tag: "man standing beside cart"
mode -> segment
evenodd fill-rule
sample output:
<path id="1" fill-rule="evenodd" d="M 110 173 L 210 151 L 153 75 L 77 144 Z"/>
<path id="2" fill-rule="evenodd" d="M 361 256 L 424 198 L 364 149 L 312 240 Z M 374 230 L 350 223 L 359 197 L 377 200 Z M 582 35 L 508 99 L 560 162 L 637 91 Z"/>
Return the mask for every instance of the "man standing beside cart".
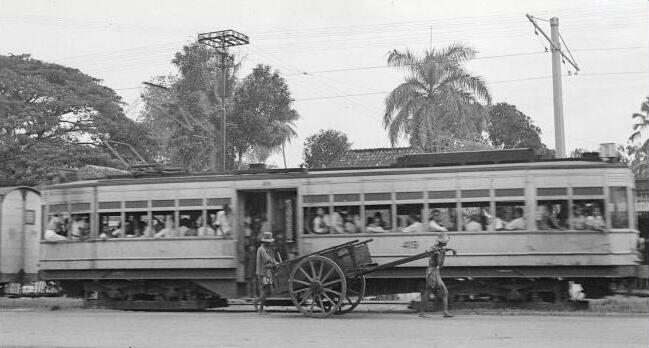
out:
<path id="1" fill-rule="evenodd" d="M 441 277 L 441 268 L 443 267 L 446 250 L 446 246 L 450 238 L 444 231 L 436 239 L 435 244 L 432 249 L 426 274 L 426 283 L 424 291 L 422 294 L 421 303 L 419 310 L 419 316 L 426 318 L 425 309 L 429 299 L 430 291 L 432 291 L 437 299 L 441 299 L 443 312 L 443 317 L 447 318 L 452 316 L 448 311 L 448 291 Z"/>
<path id="2" fill-rule="evenodd" d="M 256 273 L 259 292 L 259 296 L 255 301 L 255 310 L 257 310 L 259 314 L 266 314 L 264 306 L 267 296 L 269 296 L 271 292 L 272 282 L 272 274 L 271 269 L 276 263 L 275 259 L 272 257 L 271 244 L 275 241 L 271 232 L 263 232 L 261 240 L 261 246 L 258 248 L 256 258 Z"/>

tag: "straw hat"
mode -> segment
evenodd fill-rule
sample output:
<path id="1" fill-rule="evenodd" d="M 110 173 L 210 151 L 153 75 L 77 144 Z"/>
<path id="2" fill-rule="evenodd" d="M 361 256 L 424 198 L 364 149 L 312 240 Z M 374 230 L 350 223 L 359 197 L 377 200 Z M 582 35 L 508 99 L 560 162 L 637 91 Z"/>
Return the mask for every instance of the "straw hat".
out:
<path id="1" fill-rule="evenodd" d="M 261 242 L 266 242 L 270 243 L 274 242 L 274 240 L 272 232 L 263 232 L 261 240 Z"/>

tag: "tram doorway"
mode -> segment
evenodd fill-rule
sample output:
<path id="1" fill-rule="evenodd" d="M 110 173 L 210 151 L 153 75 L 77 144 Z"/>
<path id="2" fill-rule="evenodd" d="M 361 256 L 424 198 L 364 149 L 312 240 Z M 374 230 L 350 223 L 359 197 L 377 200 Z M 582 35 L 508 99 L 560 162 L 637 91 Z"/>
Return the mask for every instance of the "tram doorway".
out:
<path id="1" fill-rule="evenodd" d="M 242 190 L 238 192 L 239 211 L 240 230 L 238 234 L 243 242 L 242 249 L 247 296 L 255 296 L 257 291 L 256 278 L 256 250 L 260 245 L 263 232 L 271 231 L 275 239 L 273 246 L 273 253 L 276 259 L 283 260 L 293 257 L 297 254 L 296 238 L 296 209 L 297 189 L 254 190 Z"/>

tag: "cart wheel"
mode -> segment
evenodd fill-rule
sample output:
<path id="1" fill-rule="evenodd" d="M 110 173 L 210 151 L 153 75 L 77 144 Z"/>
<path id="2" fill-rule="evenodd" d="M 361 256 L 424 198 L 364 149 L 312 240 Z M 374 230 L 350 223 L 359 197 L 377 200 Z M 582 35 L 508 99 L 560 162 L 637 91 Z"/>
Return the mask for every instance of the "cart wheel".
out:
<path id="1" fill-rule="evenodd" d="M 304 315 L 312 317 L 328 317 L 337 311 L 341 306 L 346 295 L 346 280 L 344 274 L 338 265 L 330 259 L 322 256 L 317 255 L 308 257 L 298 263 L 292 271 L 289 281 L 289 292 L 293 303 Z"/>
<path id="2" fill-rule="evenodd" d="M 342 304 L 339 309 L 335 314 L 339 315 L 351 312 L 359 305 L 363 298 L 365 293 L 366 286 L 366 282 L 365 278 L 362 274 L 361 276 L 354 278 L 347 279 L 347 288 L 346 295 L 344 299 Z"/>

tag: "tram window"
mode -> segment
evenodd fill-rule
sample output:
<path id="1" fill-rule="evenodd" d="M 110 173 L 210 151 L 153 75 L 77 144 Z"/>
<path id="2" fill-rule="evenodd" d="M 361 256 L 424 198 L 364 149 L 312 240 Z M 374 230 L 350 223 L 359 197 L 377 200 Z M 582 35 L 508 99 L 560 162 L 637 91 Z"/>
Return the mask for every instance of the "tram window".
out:
<path id="1" fill-rule="evenodd" d="M 430 211 L 431 211 L 428 224 L 428 230 L 432 232 L 449 231 L 457 231 L 456 220 L 457 222 L 456 215 L 457 217 L 456 207 L 456 203 L 451 203 L 447 204 L 430 204 L 429 207 Z"/>
<path id="2" fill-rule="evenodd" d="M 627 197 L 627 192 L 626 187 L 609 187 L 610 195 L 610 202 L 609 207 L 611 214 L 611 224 L 612 228 L 629 228 L 628 214 Z"/>
<path id="3" fill-rule="evenodd" d="M 332 229 L 333 233 L 360 233 L 362 230 L 362 223 L 360 217 L 360 206 L 334 206 L 334 212 L 331 217 L 332 225 Z"/>
<path id="4" fill-rule="evenodd" d="M 157 211 L 152 213 L 153 219 L 152 218 L 153 236 L 156 238 L 162 238 L 175 237 L 177 236 L 177 232 L 175 228 L 174 211 Z"/>
<path id="5" fill-rule="evenodd" d="M 123 236 L 123 233 L 121 223 L 121 213 L 102 213 L 98 215 L 100 220 L 99 223 L 99 237 L 103 239 L 110 238 L 118 238 Z"/>
<path id="6" fill-rule="evenodd" d="M 148 215 L 146 212 L 131 212 L 125 214 L 126 225 L 125 226 L 125 236 L 129 238 L 138 237 L 152 237 L 151 229 L 149 228 Z"/>
<path id="7" fill-rule="evenodd" d="M 539 230 L 556 230 L 568 228 L 568 202 L 565 200 L 541 200 L 537 202 L 537 209 L 536 216 L 537 226 Z"/>
<path id="8" fill-rule="evenodd" d="M 216 237 L 228 239 L 232 239 L 232 214 L 228 205 L 226 204 L 220 209 L 211 209 L 207 210 L 207 226 L 213 230 Z M 266 226 L 261 228 L 267 230 Z M 265 220 L 265 216 L 263 219 Z M 262 221 L 262 223 L 266 221 Z"/>
<path id="9" fill-rule="evenodd" d="M 202 220 L 202 210 L 191 210 L 189 211 L 180 211 L 179 216 L 179 220 L 178 237 L 194 237 L 198 235 L 198 227 Z"/>
<path id="10" fill-rule="evenodd" d="M 397 208 L 397 222 L 399 227 L 399 231 L 404 232 L 424 232 L 425 229 L 422 223 L 421 219 L 423 207 L 423 204 L 398 204 L 396 208 Z"/>
<path id="11" fill-rule="evenodd" d="M 304 207 L 304 234 L 327 234 L 331 232 L 331 220 L 329 214 L 329 207 Z"/>
<path id="12" fill-rule="evenodd" d="M 496 212 L 495 216 L 491 221 L 489 225 L 489 230 L 523 230 L 527 229 L 525 217 L 525 204 L 521 201 L 511 201 L 506 202 L 496 202 Z"/>
<path id="13" fill-rule="evenodd" d="M 84 240 L 90 238 L 90 214 L 71 214 L 70 233 L 70 238 L 74 240 Z"/>
<path id="14" fill-rule="evenodd" d="M 462 222 L 464 231 L 474 232 L 479 231 L 484 231 L 488 229 L 489 224 L 490 220 L 489 207 L 489 202 L 466 202 L 462 204 Z"/>
<path id="15" fill-rule="evenodd" d="M 373 233 L 387 232 L 391 231 L 392 227 L 392 223 L 391 219 L 392 215 L 392 209 L 391 205 L 369 205 L 365 207 L 365 214 L 366 218 L 365 231 Z"/>
<path id="16" fill-rule="evenodd" d="M 573 200 L 573 215 L 572 220 L 574 229 L 579 230 L 605 230 L 606 224 L 603 215 L 604 211 L 603 208 L 604 204 L 604 200 Z"/>

